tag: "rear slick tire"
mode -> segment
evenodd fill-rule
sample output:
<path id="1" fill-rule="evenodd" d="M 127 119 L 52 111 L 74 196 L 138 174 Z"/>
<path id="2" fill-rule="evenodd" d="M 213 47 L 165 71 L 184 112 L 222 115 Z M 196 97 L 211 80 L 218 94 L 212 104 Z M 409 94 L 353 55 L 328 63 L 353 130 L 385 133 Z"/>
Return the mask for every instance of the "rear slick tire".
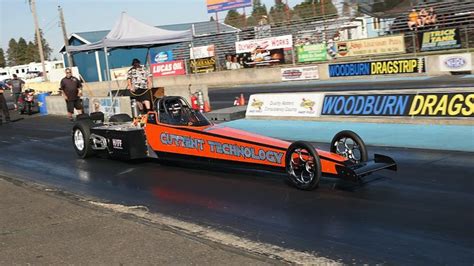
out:
<path id="1" fill-rule="evenodd" d="M 72 140 L 74 148 L 79 157 L 83 159 L 93 156 L 95 153 L 90 142 L 90 129 L 93 123 L 89 120 L 80 120 L 73 126 L 72 133 Z"/>

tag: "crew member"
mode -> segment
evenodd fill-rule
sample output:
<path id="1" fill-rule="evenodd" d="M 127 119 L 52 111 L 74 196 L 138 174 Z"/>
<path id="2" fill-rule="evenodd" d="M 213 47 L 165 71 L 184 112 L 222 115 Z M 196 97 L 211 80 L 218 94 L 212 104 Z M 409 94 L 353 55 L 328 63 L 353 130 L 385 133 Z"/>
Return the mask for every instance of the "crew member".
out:
<path id="1" fill-rule="evenodd" d="M 0 81 L 0 109 L 2 109 L 3 114 L 5 117 L 6 123 L 9 123 L 10 121 L 10 116 L 8 108 L 5 97 L 4 96 L 4 91 L 5 85 L 3 81 Z M 2 114 L 0 111 L 0 124 L 1 126 L 3 122 L 2 119 Z"/>
<path id="2" fill-rule="evenodd" d="M 24 86 L 25 82 L 21 79 L 15 74 L 13 74 L 13 79 L 8 82 L 7 86 L 10 88 L 13 95 L 14 101 L 15 110 L 19 109 L 18 108 L 18 102 L 20 95 L 21 97 L 22 90 Z"/>
<path id="3" fill-rule="evenodd" d="M 79 114 L 83 114 L 83 108 L 82 101 L 80 97 L 82 92 L 82 82 L 77 78 L 72 75 L 72 71 L 70 68 L 66 68 L 66 77 L 63 78 L 60 83 L 60 89 L 64 98 L 66 102 L 67 108 L 67 114 L 70 121 L 73 121 L 73 117 L 74 109 L 76 109 Z"/>
<path id="4" fill-rule="evenodd" d="M 151 109 L 151 92 L 150 90 L 152 86 L 151 74 L 146 67 L 142 66 L 140 60 L 135 58 L 132 62 L 132 67 L 128 71 L 127 76 L 128 84 L 128 88 L 133 98 L 137 101 L 139 109 L 144 113 Z"/>

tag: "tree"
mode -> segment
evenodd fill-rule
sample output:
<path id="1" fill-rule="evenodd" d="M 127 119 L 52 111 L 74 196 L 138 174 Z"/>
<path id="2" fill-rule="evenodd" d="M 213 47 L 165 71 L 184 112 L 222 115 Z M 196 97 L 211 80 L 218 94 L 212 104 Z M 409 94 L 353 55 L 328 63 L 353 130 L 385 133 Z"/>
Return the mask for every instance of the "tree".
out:
<path id="1" fill-rule="evenodd" d="M 29 58 L 29 62 L 39 62 L 40 60 L 39 52 L 37 47 L 33 42 L 29 41 L 27 47 L 26 53 L 28 58 Z"/>
<path id="2" fill-rule="evenodd" d="M 2 48 L 0 48 L 0 67 L 5 67 L 6 65 L 5 57 L 4 52 Z"/>
<path id="3" fill-rule="evenodd" d="M 7 52 L 7 56 L 8 66 L 13 66 L 17 65 L 17 42 L 14 38 L 10 39 Z"/>
<path id="4" fill-rule="evenodd" d="M 52 50 L 47 42 L 44 38 L 42 30 L 40 28 L 40 35 L 42 43 L 44 55 L 44 59 L 48 61 L 52 52 Z M 36 34 L 35 35 L 35 40 L 34 44 L 37 46 L 38 46 L 38 42 Z"/>
<path id="5" fill-rule="evenodd" d="M 301 3 L 297 5 L 293 8 L 295 14 L 302 18 L 313 18 L 313 17 L 317 18 L 324 19 L 323 17 L 329 17 L 337 15 L 337 9 L 331 1 L 327 0 L 323 1 L 322 0 L 316 1 L 310 0 L 306 0 Z"/>
<path id="6" fill-rule="evenodd" d="M 17 64 L 26 64 L 31 62 L 30 60 L 31 59 L 27 57 L 27 50 L 28 46 L 25 39 L 21 37 L 20 37 L 17 44 L 16 53 L 16 60 Z"/>
<path id="7" fill-rule="evenodd" d="M 260 0 L 253 0 L 253 8 L 251 14 L 247 20 L 247 25 L 249 26 L 253 26 L 258 25 L 259 21 L 261 21 L 264 16 L 268 16 L 266 5 L 262 4 Z"/>
<path id="8" fill-rule="evenodd" d="M 276 23 L 280 23 L 291 20 L 291 11 L 287 5 L 281 0 L 275 0 L 275 5 L 270 8 L 269 15 L 271 23 L 276 24 Z"/>
<path id="9" fill-rule="evenodd" d="M 240 29 L 244 28 L 246 23 L 245 20 L 246 19 L 244 15 L 239 13 L 235 10 L 231 9 L 233 10 L 229 10 L 227 14 L 224 22 L 227 24 Z"/>

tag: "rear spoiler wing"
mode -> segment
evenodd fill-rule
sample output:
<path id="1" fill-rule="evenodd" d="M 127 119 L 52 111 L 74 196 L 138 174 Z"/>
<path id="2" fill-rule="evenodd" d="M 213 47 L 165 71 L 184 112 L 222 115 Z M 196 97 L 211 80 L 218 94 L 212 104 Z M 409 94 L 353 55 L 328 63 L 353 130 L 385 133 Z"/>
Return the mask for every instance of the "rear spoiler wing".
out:
<path id="1" fill-rule="evenodd" d="M 373 160 L 371 160 L 348 166 L 337 165 L 336 170 L 340 178 L 350 181 L 355 182 L 361 182 L 363 177 L 368 175 L 374 172 L 385 169 L 395 171 L 397 171 L 397 165 L 395 161 L 390 157 L 383 155 L 379 154 L 375 154 Z"/>

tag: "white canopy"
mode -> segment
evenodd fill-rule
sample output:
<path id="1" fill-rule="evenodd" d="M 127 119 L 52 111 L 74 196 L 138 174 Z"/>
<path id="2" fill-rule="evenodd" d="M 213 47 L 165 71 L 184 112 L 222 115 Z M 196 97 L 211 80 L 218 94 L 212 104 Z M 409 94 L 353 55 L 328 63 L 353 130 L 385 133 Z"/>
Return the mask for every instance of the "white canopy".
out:
<path id="1" fill-rule="evenodd" d="M 112 30 L 100 41 L 94 43 L 77 46 L 67 46 L 66 49 L 69 53 L 89 51 L 104 49 L 105 48 L 110 49 L 122 47 L 122 48 L 129 47 L 150 47 L 165 44 L 183 42 L 192 40 L 191 30 L 181 31 L 172 31 L 163 29 L 148 25 L 134 18 L 123 12 Z"/>

